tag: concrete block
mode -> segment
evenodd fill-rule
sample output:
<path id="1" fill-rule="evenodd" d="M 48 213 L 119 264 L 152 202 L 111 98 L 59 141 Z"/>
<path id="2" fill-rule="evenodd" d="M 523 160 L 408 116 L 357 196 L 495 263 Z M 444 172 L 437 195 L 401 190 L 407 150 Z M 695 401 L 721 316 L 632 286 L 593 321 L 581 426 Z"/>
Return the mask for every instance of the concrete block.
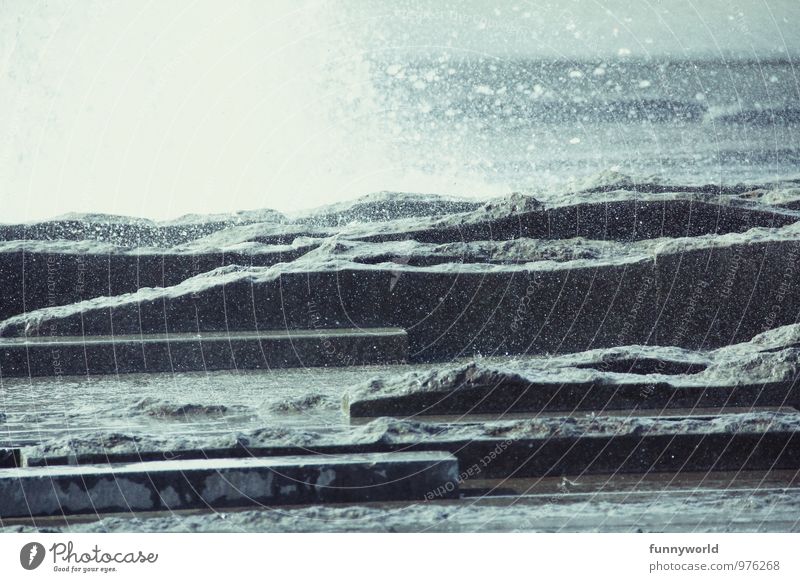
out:
<path id="1" fill-rule="evenodd" d="M 174 510 L 196 508 L 220 508 L 265 505 L 406 500 L 422 500 L 428 492 L 450 482 L 457 484 L 458 462 L 451 454 L 440 452 L 413 452 L 407 453 L 236 459 L 149 462 L 123 465 L 10 469 L 0 471 L 0 518 L 74 514 Z M 458 491 L 448 487 L 450 496 L 456 496 Z"/>
<path id="2" fill-rule="evenodd" d="M 345 397 L 344 406 L 351 419 L 372 418 L 387 416 L 401 417 L 530 413 L 630 410 L 662 411 L 671 409 L 780 407 L 785 406 L 799 407 L 798 388 L 791 382 L 755 383 L 751 385 L 710 385 L 701 382 L 696 385 L 678 384 L 640 380 L 568 382 L 560 381 L 556 378 L 550 382 L 505 381 L 501 377 L 495 384 L 463 385 L 450 391 L 423 391 L 399 393 L 371 393 L 365 390 L 351 392 Z"/>
<path id="3" fill-rule="evenodd" d="M 338 455 L 375 453 L 440 451 L 454 454 L 465 478 L 543 477 L 576 474 L 595 474 L 763 470 L 800 470 L 800 415 L 796 413 L 749 412 L 740 414 L 710 415 L 706 417 L 539 417 L 534 419 L 477 423 L 432 423 L 379 419 L 366 426 L 315 439 L 309 434 L 288 434 L 277 440 L 220 448 L 199 443 L 196 448 L 169 451 L 175 458 L 186 459 L 274 457 L 292 455 Z M 30 466 L 164 459 L 164 451 L 138 444 L 128 452 L 105 453 L 91 449 L 51 453 L 32 448 L 23 450 L 23 462 Z M 295 438 L 304 446 L 284 444 Z"/>
<path id="4" fill-rule="evenodd" d="M 0 339 L 0 368 L 4 377 L 12 377 L 193 371 L 384 364 L 405 362 L 407 357 L 407 336 L 404 330 L 397 328 L 371 328 L 367 329 L 320 329 L 281 331 L 246 332 L 126 336 L 46 337 Z"/>
<path id="5" fill-rule="evenodd" d="M 796 323 L 800 300 L 800 286 L 789 283 L 800 258 L 800 242 L 793 226 L 758 234 L 748 233 L 716 238 L 681 239 L 658 246 L 641 244 L 630 255 L 562 262 L 539 261 L 531 264 L 493 265 L 481 263 L 419 267 L 400 264 L 343 262 L 338 269 L 322 269 L 315 260 L 285 268 L 252 268 L 224 276 L 198 277 L 173 287 L 35 311 L 0 322 L 2 337 L 163 334 L 204 332 L 224 335 L 227 330 L 330 328 L 343 324 L 368 328 L 390 326 L 408 330 L 409 352 L 415 361 L 447 359 L 475 354 L 564 353 L 624 345 L 660 345 L 705 350 L 744 342 L 769 329 Z"/>

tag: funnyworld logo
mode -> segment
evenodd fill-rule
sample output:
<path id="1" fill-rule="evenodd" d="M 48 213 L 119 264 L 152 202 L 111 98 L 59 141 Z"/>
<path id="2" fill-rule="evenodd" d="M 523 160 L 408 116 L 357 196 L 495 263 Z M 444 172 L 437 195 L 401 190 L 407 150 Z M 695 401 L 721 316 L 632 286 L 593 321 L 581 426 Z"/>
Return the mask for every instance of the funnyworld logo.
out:
<path id="1" fill-rule="evenodd" d="M 20 552 L 20 562 L 23 568 L 27 570 L 33 570 L 39 567 L 42 563 L 45 557 L 46 553 L 44 546 L 37 542 L 30 542 L 23 546 Z"/>

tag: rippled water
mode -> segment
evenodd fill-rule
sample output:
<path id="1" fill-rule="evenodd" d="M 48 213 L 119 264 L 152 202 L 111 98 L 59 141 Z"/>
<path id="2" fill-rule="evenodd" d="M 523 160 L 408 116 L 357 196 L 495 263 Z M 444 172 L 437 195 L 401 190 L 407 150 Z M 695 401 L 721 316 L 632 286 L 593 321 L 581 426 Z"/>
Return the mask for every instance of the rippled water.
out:
<path id="1" fill-rule="evenodd" d="M 417 167 L 432 176 L 458 175 L 462 186 L 469 183 L 462 176 L 512 189 L 541 188 L 605 171 L 617 171 L 641 178 L 655 176 L 670 182 L 730 184 L 745 181 L 767 181 L 797 175 L 800 156 L 800 81 L 791 61 L 609 61 L 547 61 L 487 58 L 458 59 L 444 54 L 438 58 L 408 62 L 375 62 L 371 73 L 383 109 L 382 130 L 391 137 L 401 165 Z"/>
<path id="2" fill-rule="evenodd" d="M 100 432 L 144 433 L 165 436 L 172 434 L 228 434 L 253 428 L 288 425 L 318 429 L 347 422 L 340 405 L 343 392 L 387 370 L 377 365 L 345 368 L 311 368 L 262 371 L 232 371 L 171 374 L 133 374 L 116 376 L 44 378 L 4 380 L 0 392 L 0 407 L 6 418 L 0 424 L 0 446 L 10 446 Z M 393 371 L 401 372 L 422 366 L 393 366 Z"/>

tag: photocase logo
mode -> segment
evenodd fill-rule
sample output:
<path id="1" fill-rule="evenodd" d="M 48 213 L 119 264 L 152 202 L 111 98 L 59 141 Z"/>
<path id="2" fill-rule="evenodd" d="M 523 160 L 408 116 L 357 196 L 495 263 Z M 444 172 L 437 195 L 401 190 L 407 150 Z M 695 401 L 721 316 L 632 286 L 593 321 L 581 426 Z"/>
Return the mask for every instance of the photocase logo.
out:
<path id="1" fill-rule="evenodd" d="M 33 570 L 41 565 L 45 557 L 45 549 L 43 545 L 37 542 L 30 542 L 23 546 L 20 552 L 20 562 L 23 568 L 27 570 Z"/>

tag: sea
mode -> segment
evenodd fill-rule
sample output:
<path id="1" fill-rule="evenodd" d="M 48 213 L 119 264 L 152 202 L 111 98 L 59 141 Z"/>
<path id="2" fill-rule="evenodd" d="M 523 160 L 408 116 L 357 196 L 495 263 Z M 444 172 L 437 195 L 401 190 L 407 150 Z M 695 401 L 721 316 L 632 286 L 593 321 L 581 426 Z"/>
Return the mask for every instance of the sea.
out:
<path id="1" fill-rule="evenodd" d="M 717 60 L 623 59 L 588 61 L 549 61 L 516 58 L 452 57 L 445 54 L 438 57 L 370 62 L 369 70 L 372 88 L 370 124 L 376 141 L 388 148 L 397 176 L 414 176 L 417 190 L 447 190 L 449 178 L 460 194 L 558 188 L 563 184 L 615 174 L 676 184 L 708 184 L 769 183 L 797 177 L 800 159 L 800 82 L 796 65 L 790 60 Z"/>

